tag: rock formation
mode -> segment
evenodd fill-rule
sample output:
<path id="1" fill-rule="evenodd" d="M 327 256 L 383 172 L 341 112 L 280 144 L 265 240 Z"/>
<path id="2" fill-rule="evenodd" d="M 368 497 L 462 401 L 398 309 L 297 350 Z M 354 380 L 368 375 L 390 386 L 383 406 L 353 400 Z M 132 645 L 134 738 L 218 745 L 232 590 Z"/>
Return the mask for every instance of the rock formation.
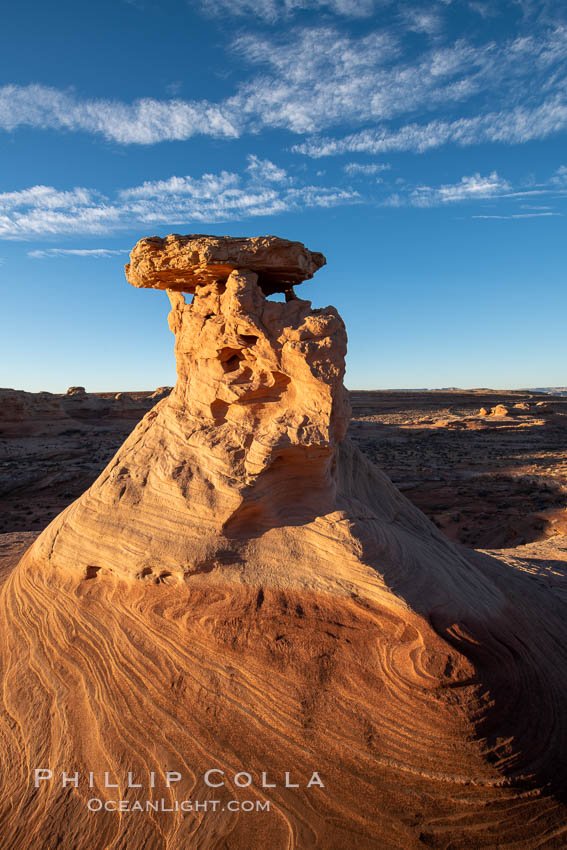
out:
<path id="1" fill-rule="evenodd" d="M 452 544 L 344 437 L 350 410 L 343 382 L 346 332 L 335 308 L 314 309 L 291 291 L 325 261 L 302 246 L 272 237 L 251 240 L 173 236 L 139 242 L 126 269 L 132 284 L 169 290 L 178 378 L 175 389 L 148 412 L 94 484 L 43 532 L 7 578 L 0 600 L 6 623 L 1 645 L 3 684 L 0 771 L 4 779 L 0 829 L 10 850 L 37 847 L 256 850 L 450 847 L 454 848 L 564 846 L 567 834 L 565 805 L 567 744 L 562 708 L 567 697 L 567 631 L 564 602 L 516 567 Z M 165 800 L 172 810 L 121 815 L 111 810 L 93 815 L 85 806 L 91 800 Z M 174 800 L 221 801 L 219 811 L 175 810 Z M 270 811 L 229 811 L 229 800 L 270 803 Z M 33 767 L 51 768 L 57 780 L 30 784 Z M 81 773 L 77 786 L 61 787 L 61 771 Z M 212 789 L 202 778 L 212 768 L 225 784 Z M 173 788 L 166 786 L 167 770 L 180 774 Z M 283 290 L 289 301 L 273 301 L 266 296 Z M 105 771 L 118 788 L 104 787 Z M 142 788 L 128 786 L 128 773 Z"/>
<path id="2" fill-rule="evenodd" d="M 266 295 L 276 292 L 286 292 L 296 284 L 310 278 L 326 261 L 322 254 L 309 251 L 300 243 L 271 236 L 257 237 L 248 239 L 199 235 L 183 236 L 172 234 L 163 239 L 152 237 L 140 240 L 131 252 L 131 263 L 126 266 L 126 274 L 130 283 L 137 287 L 145 287 L 193 293 L 197 287 L 207 283 L 224 283 L 233 270 L 244 269 L 256 273 L 259 286 Z"/>
<path id="3" fill-rule="evenodd" d="M 168 290 L 172 306 L 168 324 L 176 337 L 177 384 L 172 393 L 143 419 L 113 461 L 86 494 L 55 521 L 34 547 L 34 556 L 80 574 L 94 564 L 100 569 L 133 577 L 147 570 L 167 571 L 180 580 L 215 557 L 218 549 L 230 551 L 230 540 L 256 538 L 270 529 L 301 525 L 334 509 L 337 477 L 337 450 L 348 425 L 350 412 L 343 384 L 346 331 L 334 307 L 313 311 L 309 302 L 295 298 L 286 303 L 267 300 L 256 273 L 244 268 L 222 275 L 224 280 L 198 284 L 191 305 L 180 291 Z M 266 241 L 273 251 L 266 262 L 273 288 L 289 290 L 289 268 L 295 269 L 296 284 L 302 267 L 305 278 L 320 259 L 300 245 L 271 237 L 249 240 L 215 239 L 172 237 L 162 241 L 164 254 L 181 263 L 173 248 L 180 244 L 184 256 L 195 257 L 194 242 L 216 270 L 240 254 L 251 265 L 259 265 L 256 256 L 265 257 Z M 161 289 L 165 259 L 156 254 L 156 240 L 143 240 L 134 249 L 126 273 L 129 280 L 140 281 L 144 269 L 145 285 L 149 287 L 147 245 L 151 247 L 152 266 L 159 269 L 153 284 Z"/>

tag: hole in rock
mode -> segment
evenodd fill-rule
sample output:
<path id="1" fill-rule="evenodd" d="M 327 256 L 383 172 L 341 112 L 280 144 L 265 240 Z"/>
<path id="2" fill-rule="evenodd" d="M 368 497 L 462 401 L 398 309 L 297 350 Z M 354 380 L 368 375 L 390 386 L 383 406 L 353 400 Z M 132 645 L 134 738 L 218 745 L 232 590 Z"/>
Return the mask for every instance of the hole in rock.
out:
<path id="1" fill-rule="evenodd" d="M 87 580 L 95 579 L 97 577 L 98 573 L 102 568 L 97 566 L 91 565 L 87 565 L 85 572 L 84 579 Z"/>
<path id="2" fill-rule="evenodd" d="M 146 578 L 151 575 L 152 575 L 152 571 L 153 572 L 151 567 L 145 567 L 138 573 L 138 577 L 144 579 L 142 578 Z"/>
<path id="3" fill-rule="evenodd" d="M 210 405 L 210 409 L 212 417 L 218 422 L 222 422 L 226 421 L 225 417 L 229 407 L 229 404 L 219 399 L 215 399 L 215 401 Z"/>
<path id="4" fill-rule="evenodd" d="M 258 340 L 258 336 L 245 334 L 239 334 L 240 339 L 242 340 L 244 345 L 248 347 L 252 347 Z"/>
<path id="5" fill-rule="evenodd" d="M 162 571 L 155 579 L 155 583 L 158 584 L 162 583 L 168 578 L 172 576 L 172 573 L 168 571 Z"/>
<path id="6" fill-rule="evenodd" d="M 239 367 L 240 362 L 244 359 L 244 356 L 240 350 L 227 347 L 220 351 L 220 361 L 225 372 L 229 372 L 236 371 Z"/>

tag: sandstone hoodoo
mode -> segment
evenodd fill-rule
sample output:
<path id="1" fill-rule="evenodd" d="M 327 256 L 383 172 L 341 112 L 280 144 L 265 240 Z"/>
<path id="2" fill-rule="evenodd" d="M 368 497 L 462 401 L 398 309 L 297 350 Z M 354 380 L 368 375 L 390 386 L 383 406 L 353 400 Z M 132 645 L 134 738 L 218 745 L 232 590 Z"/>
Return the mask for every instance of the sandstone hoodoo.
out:
<path id="1" fill-rule="evenodd" d="M 350 404 L 343 385 L 346 332 L 338 311 L 294 297 L 291 288 L 324 264 L 323 256 L 271 236 L 248 240 L 202 236 L 143 239 L 133 250 L 126 276 L 135 285 L 169 290 L 178 382 L 143 418 L 93 485 L 46 528 L 9 574 L 0 594 L 2 687 L 0 769 L 3 779 L 0 831 L 9 850 L 37 847 L 256 850 L 460 848 L 566 846 L 566 781 L 567 621 L 564 601 L 521 567 L 451 543 L 345 436 Z M 268 298 L 275 290 L 289 293 L 286 302 Z M 60 780 L 75 773 L 93 782 Z M 34 769 L 47 781 L 33 785 Z"/>
<path id="2" fill-rule="evenodd" d="M 234 269 L 217 280 L 194 284 L 193 303 L 187 304 L 183 292 L 167 289 L 172 305 L 168 323 L 176 338 L 175 349 L 178 381 L 172 392 L 141 421 L 112 462 L 87 493 L 51 524 L 34 547 L 34 553 L 57 566 L 80 572 L 91 564 L 118 574 L 159 576 L 164 570 L 179 580 L 213 560 L 219 547 L 230 550 L 229 541 L 257 537 L 271 528 L 300 525 L 334 509 L 337 478 L 337 450 L 348 425 L 350 410 L 343 383 L 346 334 L 344 325 L 334 307 L 312 310 L 310 302 L 295 298 L 287 302 L 269 301 L 259 283 L 260 275 L 248 269 Z M 311 255 L 302 245 L 272 238 L 241 240 L 213 238 L 210 276 L 218 273 L 218 256 L 232 256 L 250 262 L 259 244 L 271 275 L 290 265 L 289 245 L 295 258 Z M 137 260 L 148 241 L 152 246 L 153 265 L 163 269 L 172 244 L 197 244 L 205 257 L 208 237 L 193 238 L 187 243 L 177 237 L 163 240 L 163 257 L 156 253 L 156 242 L 145 239 L 135 247 L 126 273 L 129 280 L 137 279 Z M 158 286 L 159 275 L 152 279 L 146 271 L 146 284 Z"/>

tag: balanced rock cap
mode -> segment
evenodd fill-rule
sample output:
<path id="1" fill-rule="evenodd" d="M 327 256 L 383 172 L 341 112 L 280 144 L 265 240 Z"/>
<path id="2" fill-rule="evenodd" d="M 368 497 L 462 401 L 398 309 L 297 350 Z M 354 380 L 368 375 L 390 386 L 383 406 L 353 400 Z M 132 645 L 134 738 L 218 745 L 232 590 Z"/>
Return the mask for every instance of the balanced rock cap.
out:
<path id="1" fill-rule="evenodd" d="M 135 287 L 173 290 L 193 294 L 197 286 L 219 281 L 225 282 L 234 269 L 254 271 L 258 276 L 258 283 L 266 294 L 289 291 L 293 286 L 313 277 L 314 273 L 327 262 L 322 253 L 309 251 L 301 242 L 291 241 L 271 235 L 249 238 L 195 234 L 184 235 L 170 234 L 164 238 L 152 237 L 141 239 L 134 247 L 130 255 L 130 263 L 125 266 L 126 279 Z"/>

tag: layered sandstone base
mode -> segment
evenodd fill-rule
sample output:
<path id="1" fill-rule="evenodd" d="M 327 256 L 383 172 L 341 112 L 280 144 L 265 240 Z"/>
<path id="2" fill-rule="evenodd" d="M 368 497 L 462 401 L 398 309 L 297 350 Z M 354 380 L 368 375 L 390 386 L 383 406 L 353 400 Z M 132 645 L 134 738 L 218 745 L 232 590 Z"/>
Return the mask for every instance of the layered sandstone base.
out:
<path id="1" fill-rule="evenodd" d="M 192 303 L 173 290 L 170 324 L 176 336 L 178 379 L 174 392 L 147 414 L 94 485 L 47 528 L 10 574 L 2 589 L 0 771 L 3 778 L 0 831 L 9 850 L 33 847 L 237 850 L 308 848 L 494 848 L 563 847 L 567 843 L 566 774 L 567 629 L 564 602 L 516 567 L 452 544 L 344 437 L 349 407 L 342 383 L 347 335 L 335 309 L 314 310 L 288 290 L 288 302 L 269 301 L 258 271 L 228 268 L 223 279 L 196 284 Z M 92 800 L 157 803 L 164 811 L 88 811 Z M 33 788 L 33 768 L 53 769 L 53 779 Z M 204 773 L 223 770 L 224 787 L 207 787 Z M 210 802 L 210 809 L 176 810 L 175 801 Z M 61 787 L 61 772 L 78 773 L 78 786 Z M 230 800 L 251 802 L 253 811 L 231 810 Z M 166 771 L 182 774 L 180 781 L 167 788 Z M 163 250 L 188 249 L 176 236 Z M 239 788 L 240 772 L 250 774 L 252 785 Z"/>

